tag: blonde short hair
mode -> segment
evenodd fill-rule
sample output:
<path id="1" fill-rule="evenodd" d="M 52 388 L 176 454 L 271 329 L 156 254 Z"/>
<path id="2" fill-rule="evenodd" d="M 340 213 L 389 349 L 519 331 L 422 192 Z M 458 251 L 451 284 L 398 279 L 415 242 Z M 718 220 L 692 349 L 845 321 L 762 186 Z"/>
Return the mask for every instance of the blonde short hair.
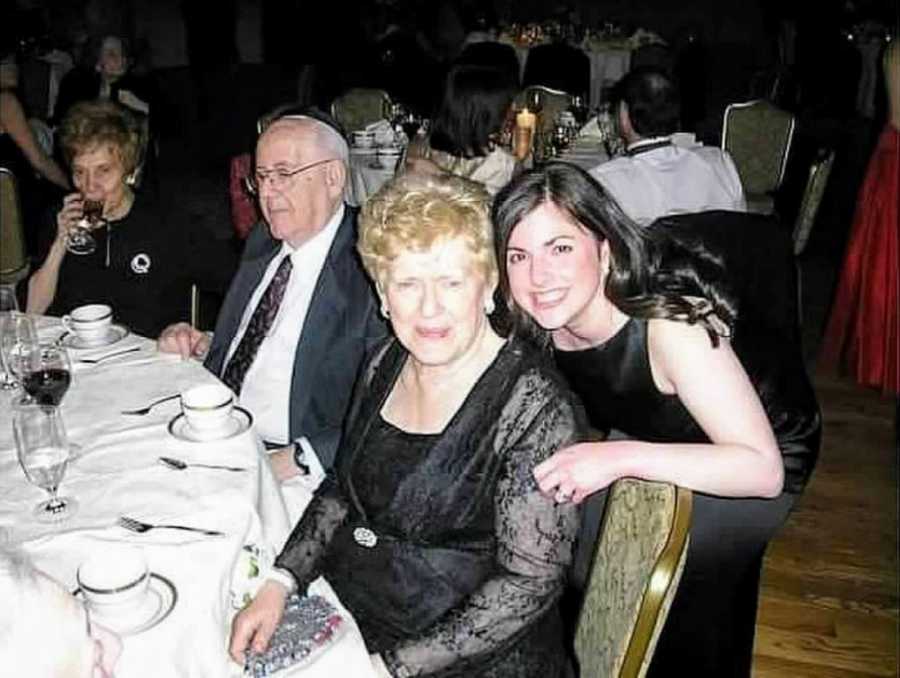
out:
<path id="1" fill-rule="evenodd" d="M 66 115 L 61 124 L 60 140 L 64 156 L 70 166 L 77 155 L 100 146 L 109 145 L 114 155 L 118 156 L 122 163 L 126 176 L 134 172 L 139 164 L 144 141 L 142 128 L 133 115 L 121 105 L 108 101 L 88 101 L 75 104 Z"/>
<path id="2" fill-rule="evenodd" d="M 490 219 L 490 197 L 482 185 L 453 175 L 438 176 L 408 173 L 401 175 L 386 184 L 365 203 L 359 220 L 360 228 L 357 248 L 367 271 L 380 287 L 384 284 L 390 264 L 404 251 L 424 252 L 440 241 L 461 238 L 466 241 L 486 281 L 493 282 L 497 280 L 497 266 L 493 248 L 493 231 Z"/>

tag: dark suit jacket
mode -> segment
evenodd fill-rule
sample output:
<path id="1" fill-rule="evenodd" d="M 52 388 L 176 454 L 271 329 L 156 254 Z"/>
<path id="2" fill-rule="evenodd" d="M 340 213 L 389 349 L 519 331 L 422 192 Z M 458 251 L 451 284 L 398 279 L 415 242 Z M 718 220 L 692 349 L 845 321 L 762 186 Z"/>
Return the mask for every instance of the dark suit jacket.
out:
<path id="1" fill-rule="evenodd" d="M 291 441 L 306 435 L 326 469 L 331 468 L 340 438 L 342 425 L 356 377 L 361 365 L 373 346 L 387 335 L 387 330 L 379 316 L 377 299 L 370 281 L 363 269 L 354 248 L 356 237 L 356 211 L 348 206 L 317 281 L 294 357 L 292 378 L 289 429 Z M 215 374 L 221 375 L 224 361 L 245 309 L 271 260 L 279 250 L 281 243 L 272 239 L 265 224 L 259 223 L 247 239 L 243 258 L 224 301 L 216 324 L 215 335 L 204 365 Z"/>

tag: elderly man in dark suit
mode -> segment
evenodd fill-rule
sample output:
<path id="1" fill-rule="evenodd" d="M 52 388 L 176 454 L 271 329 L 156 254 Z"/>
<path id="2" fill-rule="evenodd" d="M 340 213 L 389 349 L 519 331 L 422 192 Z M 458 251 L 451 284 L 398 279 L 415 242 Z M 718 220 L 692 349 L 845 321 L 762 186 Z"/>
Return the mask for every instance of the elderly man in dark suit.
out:
<path id="1" fill-rule="evenodd" d="M 254 414 L 257 430 L 269 447 L 279 448 L 270 456 L 277 476 L 284 479 L 313 464 L 327 470 L 333 462 L 352 388 L 364 356 L 388 332 L 378 315 L 378 307 L 371 283 L 361 268 L 354 248 L 356 211 L 342 202 L 348 171 L 348 146 L 335 122 L 318 111 L 309 110 L 274 119 L 260 136 L 256 151 L 256 168 L 253 180 L 265 222 L 257 225 L 248 238 L 241 264 L 225 299 L 211 342 L 207 335 L 182 322 L 164 329 L 159 339 L 159 350 L 190 355 L 206 355 L 205 366 L 240 396 L 240 402 Z"/>

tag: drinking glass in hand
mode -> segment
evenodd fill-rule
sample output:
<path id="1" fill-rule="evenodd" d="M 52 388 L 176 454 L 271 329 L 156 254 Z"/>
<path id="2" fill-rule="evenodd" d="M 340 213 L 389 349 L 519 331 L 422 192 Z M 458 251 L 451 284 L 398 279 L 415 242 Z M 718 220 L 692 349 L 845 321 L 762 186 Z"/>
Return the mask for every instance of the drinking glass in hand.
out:
<path id="1" fill-rule="evenodd" d="M 26 371 L 29 352 L 37 341 L 37 336 L 33 321 L 30 316 L 14 311 L 0 315 L 0 359 L 6 372 L 7 378 L 2 387 L 5 390 L 18 387 Z"/>
<path id="2" fill-rule="evenodd" d="M 13 428 L 19 462 L 28 480 L 49 493 L 50 498 L 34 507 L 33 514 L 40 522 L 58 522 L 68 518 L 77 510 L 77 501 L 72 498 L 58 496 L 58 488 L 62 481 L 70 455 L 69 444 L 59 410 L 56 406 L 27 403 L 16 406 L 13 421 Z"/>
<path id="3" fill-rule="evenodd" d="M 24 390 L 37 403 L 43 405 L 59 405 L 71 382 L 71 365 L 65 348 L 52 344 L 35 344 L 28 355 L 26 371 L 22 382 Z"/>
<path id="4" fill-rule="evenodd" d="M 85 255 L 90 254 L 96 250 L 96 240 L 89 232 L 103 223 L 103 211 L 104 203 L 101 201 L 84 198 L 83 203 L 83 216 L 68 233 L 66 245 L 68 251 L 77 255 Z"/>

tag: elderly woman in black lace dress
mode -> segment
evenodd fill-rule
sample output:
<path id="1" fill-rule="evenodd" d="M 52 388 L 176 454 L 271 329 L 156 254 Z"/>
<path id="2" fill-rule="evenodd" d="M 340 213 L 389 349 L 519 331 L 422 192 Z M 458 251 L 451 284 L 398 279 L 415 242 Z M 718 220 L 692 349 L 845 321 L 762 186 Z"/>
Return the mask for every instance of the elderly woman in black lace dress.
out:
<path id="1" fill-rule="evenodd" d="M 359 249 L 397 336 L 376 353 L 360 381 L 335 469 L 324 480 L 276 562 L 276 577 L 287 581 L 268 581 L 232 626 L 231 654 L 239 662 L 247 646 L 262 650 L 281 616 L 287 593 L 294 584 L 301 590 L 322 573 L 359 624 L 380 675 L 501 676 L 560 676 L 565 662 L 558 604 L 578 524 L 578 511 L 571 503 L 559 504 L 541 494 L 530 470 L 561 447 L 575 441 L 581 429 L 581 411 L 543 355 L 521 341 L 503 339 L 489 323 L 497 277 L 486 191 L 462 178 L 405 175 L 387 186 L 367 203 L 362 215 Z"/>

